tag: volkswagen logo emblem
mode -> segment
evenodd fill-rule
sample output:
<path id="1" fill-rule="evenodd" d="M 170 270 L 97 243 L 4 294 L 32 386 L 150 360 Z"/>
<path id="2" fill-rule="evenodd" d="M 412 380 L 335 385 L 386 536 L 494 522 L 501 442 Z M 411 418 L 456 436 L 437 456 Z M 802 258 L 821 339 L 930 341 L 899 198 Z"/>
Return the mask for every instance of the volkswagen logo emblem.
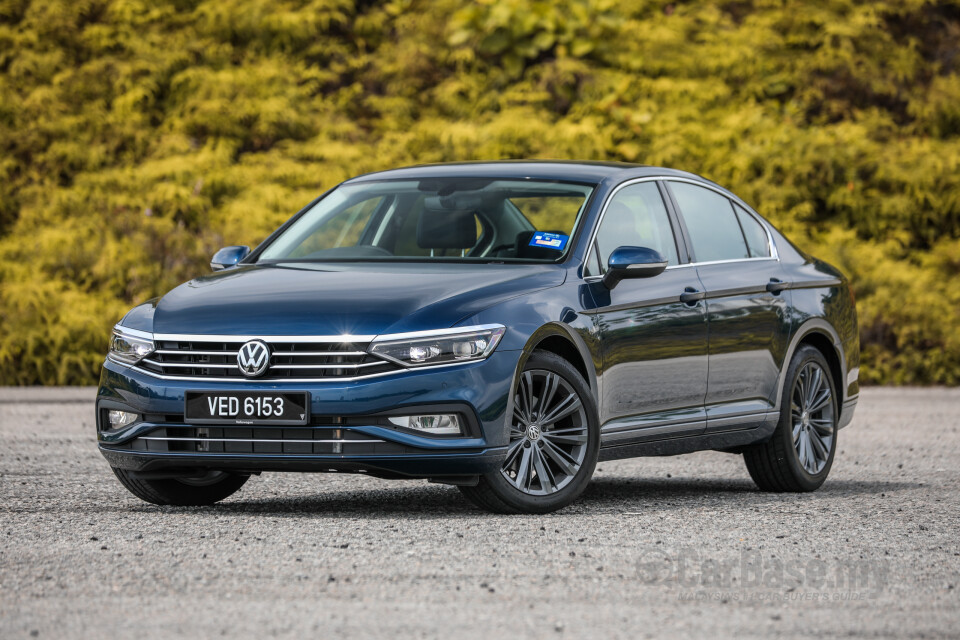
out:
<path id="1" fill-rule="evenodd" d="M 244 344 L 240 349 L 237 355 L 237 359 L 238 367 L 243 374 L 248 377 L 256 377 L 261 375 L 267 370 L 270 359 L 270 350 L 268 346 L 265 342 L 258 340 L 254 340 Z"/>

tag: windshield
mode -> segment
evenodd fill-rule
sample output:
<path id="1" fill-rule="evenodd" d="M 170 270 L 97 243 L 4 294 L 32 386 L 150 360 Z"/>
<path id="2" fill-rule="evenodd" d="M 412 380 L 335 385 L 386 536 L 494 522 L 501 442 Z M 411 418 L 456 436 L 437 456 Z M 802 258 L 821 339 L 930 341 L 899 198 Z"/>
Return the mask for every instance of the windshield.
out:
<path id="1" fill-rule="evenodd" d="M 590 186 L 568 183 L 470 178 L 444 178 L 407 181 L 366 182 L 340 186 L 300 217 L 273 241 L 259 256 L 260 261 L 414 260 L 419 261 L 556 262 L 568 252 L 570 238 L 592 190 Z"/>

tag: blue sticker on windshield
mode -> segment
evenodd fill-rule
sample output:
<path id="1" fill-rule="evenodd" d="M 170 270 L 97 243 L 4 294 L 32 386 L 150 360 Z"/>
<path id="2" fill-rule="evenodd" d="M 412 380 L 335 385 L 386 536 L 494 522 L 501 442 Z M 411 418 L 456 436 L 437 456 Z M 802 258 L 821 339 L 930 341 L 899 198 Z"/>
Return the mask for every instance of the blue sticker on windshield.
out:
<path id="1" fill-rule="evenodd" d="M 569 238 L 567 235 L 536 231 L 529 242 L 529 246 L 542 247 L 562 251 L 566 245 Z"/>

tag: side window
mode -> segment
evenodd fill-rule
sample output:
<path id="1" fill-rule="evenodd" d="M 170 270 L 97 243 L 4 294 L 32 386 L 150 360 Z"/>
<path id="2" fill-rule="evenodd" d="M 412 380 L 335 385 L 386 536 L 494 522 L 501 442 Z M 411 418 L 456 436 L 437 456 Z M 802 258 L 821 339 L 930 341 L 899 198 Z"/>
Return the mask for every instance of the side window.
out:
<path id="1" fill-rule="evenodd" d="M 585 269 L 585 275 L 601 275 L 597 270 L 605 271 L 611 253 L 620 246 L 634 246 L 654 249 L 666 257 L 670 265 L 676 265 L 678 261 L 677 248 L 668 214 L 656 183 L 651 181 L 638 183 L 624 188 L 617 192 L 608 205 L 596 237 L 596 244 L 598 249 L 599 266 L 593 256 L 589 259 Z"/>
<path id="2" fill-rule="evenodd" d="M 729 199 L 709 189 L 688 183 L 670 181 L 670 187 L 675 197 L 689 233 L 696 262 L 702 262 L 741 259 L 750 257 L 741 228 Z"/>
<path id="3" fill-rule="evenodd" d="M 735 209 L 750 252 L 750 257 L 771 257 L 770 249 L 768 237 L 766 231 L 763 227 L 756 219 L 740 206 L 734 203 Z"/>

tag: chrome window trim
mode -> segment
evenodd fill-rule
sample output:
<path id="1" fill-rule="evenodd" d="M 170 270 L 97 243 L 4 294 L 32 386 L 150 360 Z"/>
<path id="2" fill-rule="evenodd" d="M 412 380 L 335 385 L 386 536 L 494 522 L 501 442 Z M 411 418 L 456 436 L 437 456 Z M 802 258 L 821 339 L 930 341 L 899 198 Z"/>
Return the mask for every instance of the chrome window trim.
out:
<path id="1" fill-rule="evenodd" d="M 710 265 L 727 264 L 746 262 L 773 261 L 779 260 L 779 258 L 768 256 L 763 257 L 753 258 L 743 258 L 700 262 L 686 263 L 681 265 L 669 266 L 666 269 L 675 269 L 687 267 L 710 266 Z"/>
<path id="2" fill-rule="evenodd" d="M 757 258 L 744 258 L 724 260 L 687 263 L 667 266 L 664 270 L 673 270 L 680 269 L 703 266 L 707 266 L 723 264 L 729 264 L 745 262 L 754 262 L 779 260 L 779 258 L 769 257 L 759 257 Z M 584 281 L 590 283 L 603 280 L 603 276 L 588 276 L 583 278 Z"/>
<path id="3" fill-rule="evenodd" d="M 731 198 L 730 193 L 701 181 L 689 178 L 666 176 L 649 176 L 628 180 L 616 186 L 604 203 L 597 221 L 591 233 L 587 253 L 583 262 L 584 269 L 595 252 L 595 240 L 608 208 L 614 198 L 621 189 L 640 183 L 655 181 L 671 181 L 688 183 L 708 189 L 739 205 L 761 225 L 767 235 L 768 243 L 771 255 L 753 258 L 742 258 L 714 261 L 690 262 L 666 267 L 667 270 L 689 267 L 768 260 L 780 260 L 778 251 L 768 224 L 755 212 L 748 206 Z M 603 274 L 582 277 L 585 282 L 594 282 L 602 280 Z M 675 230 L 673 230 L 675 243 L 678 241 Z M 678 216 L 682 217 L 682 212 L 678 211 Z M 601 264 L 601 268 L 606 266 Z"/>

